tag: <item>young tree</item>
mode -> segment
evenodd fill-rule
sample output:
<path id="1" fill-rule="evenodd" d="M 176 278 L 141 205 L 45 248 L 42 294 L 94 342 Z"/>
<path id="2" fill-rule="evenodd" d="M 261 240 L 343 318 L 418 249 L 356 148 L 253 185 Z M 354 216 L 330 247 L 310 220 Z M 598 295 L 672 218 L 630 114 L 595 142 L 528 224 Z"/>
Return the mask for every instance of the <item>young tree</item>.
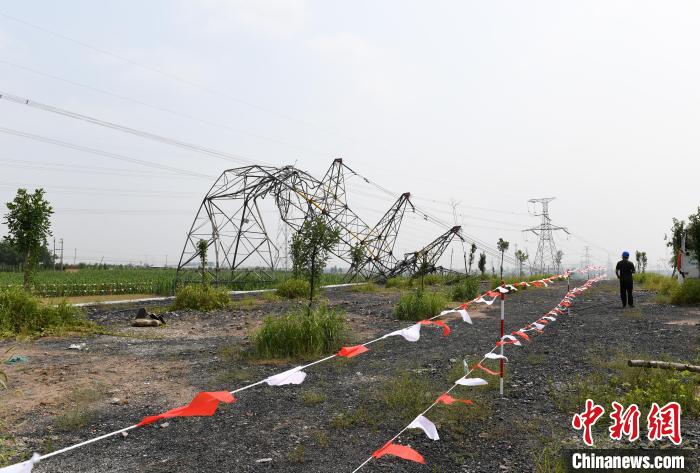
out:
<path id="1" fill-rule="evenodd" d="M 471 271 L 473 263 L 475 258 L 475 254 L 477 250 L 477 247 L 475 243 L 472 243 L 471 245 L 469 257 L 468 274 L 471 274 Z"/>
<path id="2" fill-rule="evenodd" d="M 207 263 L 208 243 L 205 239 L 200 239 L 197 243 L 197 249 L 199 254 L 200 260 L 200 268 L 202 280 L 202 284 L 207 284 L 206 271 Z"/>
<path id="3" fill-rule="evenodd" d="M 293 235 L 291 243 L 291 253 L 293 264 L 293 272 L 296 277 L 305 277 L 310 283 L 309 303 L 309 309 L 313 303 L 314 296 L 320 283 L 320 279 L 333 247 L 338 243 L 340 235 L 339 229 L 330 227 L 320 215 L 305 221 L 297 233 Z"/>
<path id="4" fill-rule="evenodd" d="M 557 273 L 561 273 L 561 267 L 563 259 L 564 253 L 562 250 L 557 250 L 556 254 L 555 255 L 555 262 L 557 269 Z"/>
<path id="5" fill-rule="evenodd" d="M 700 206 L 695 214 L 691 214 L 688 218 L 687 233 L 686 246 L 686 250 L 690 250 L 694 253 L 696 261 L 700 262 Z"/>
<path id="6" fill-rule="evenodd" d="M 667 241 L 666 246 L 672 249 L 673 254 L 671 258 L 671 264 L 673 269 L 672 276 L 675 275 L 677 269 L 677 263 L 678 253 L 680 250 L 682 238 L 685 231 L 685 226 L 686 224 L 684 220 L 678 220 L 673 217 L 672 222 L 671 235 L 670 239 L 667 234 L 663 237 Z"/>
<path id="7" fill-rule="evenodd" d="M 482 252 L 479 257 L 478 264 L 478 269 L 480 270 L 482 277 L 484 276 L 486 269 L 486 254 Z"/>
<path id="8" fill-rule="evenodd" d="M 509 246 L 509 242 L 504 240 L 501 238 L 498 239 L 497 246 L 498 250 L 501 252 L 500 273 L 500 277 L 502 280 L 503 276 L 503 267 L 504 253 L 508 250 Z"/>
<path id="9" fill-rule="evenodd" d="M 362 269 L 362 265 L 366 262 L 365 249 L 364 244 L 358 243 L 352 247 L 350 251 L 351 265 L 354 270 L 358 272 Z"/>
<path id="10" fill-rule="evenodd" d="M 640 263 L 641 261 L 641 272 L 644 273 L 645 273 L 648 261 L 648 258 L 646 252 L 644 251 L 645 252 L 641 252 Z"/>
<path id="11" fill-rule="evenodd" d="M 635 251 L 635 257 L 637 264 L 637 268 L 641 273 L 641 265 L 642 267 L 641 261 L 642 253 L 639 251 Z"/>
<path id="12" fill-rule="evenodd" d="M 523 272 L 523 265 L 527 260 L 530 256 L 525 252 L 519 249 L 514 252 L 515 256 L 519 263 L 519 274 L 522 278 Z"/>
<path id="13" fill-rule="evenodd" d="M 3 238 L 17 251 L 22 255 L 23 261 L 24 283 L 25 289 L 29 289 L 32 275 L 39 257 L 42 246 L 47 246 L 47 238 L 51 235 L 50 226 L 50 217 L 53 213 L 52 207 L 44 198 L 45 191 L 40 188 L 29 194 L 26 189 L 19 188 L 13 201 L 6 204 L 9 211 L 4 217 L 4 222 L 8 228 L 8 235 Z"/>

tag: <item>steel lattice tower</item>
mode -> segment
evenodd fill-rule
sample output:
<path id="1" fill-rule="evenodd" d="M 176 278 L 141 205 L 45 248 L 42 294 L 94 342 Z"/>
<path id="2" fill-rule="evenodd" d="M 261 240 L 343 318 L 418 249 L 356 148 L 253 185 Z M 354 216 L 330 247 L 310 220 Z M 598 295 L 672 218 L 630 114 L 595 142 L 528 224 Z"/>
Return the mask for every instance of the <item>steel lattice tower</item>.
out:
<path id="1" fill-rule="evenodd" d="M 552 232 L 561 230 L 569 234 L 568 230 L 564 227 L 556 226 L 552 225 L 548 209 L 548 205 L 555 197 L 532 199 L 527 201 L 535 205 L 541 204 L 542 208 L 542 212 L 533 214 L 542 218 L 539 226 L 526 229 L 522 232 L 531 232 L 539 237 L 537 252 L 532 262 L 532 267 L 539 270 L 540 274 L 544 274 L 547 268 L 556 266 L 556 255 L 557 251 Z"/>

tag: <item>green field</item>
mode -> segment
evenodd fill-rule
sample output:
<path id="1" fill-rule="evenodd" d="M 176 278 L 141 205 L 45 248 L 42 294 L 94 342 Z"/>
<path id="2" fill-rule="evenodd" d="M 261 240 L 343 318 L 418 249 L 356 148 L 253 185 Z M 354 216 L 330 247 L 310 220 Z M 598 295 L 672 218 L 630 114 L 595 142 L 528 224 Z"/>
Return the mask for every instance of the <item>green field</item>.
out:
<path id="1" fill-rule="evenodd" d="M 36 273 L 34 277 L 34 290 L 39 295 L 45 297 L 79 296 L 121 294 L 147 294 L 172 295 L 176 274 L 176 269 L 122 268 L 109 268 L 103 269 L 83 268 L 75 270 L 59 271 L 43 270 Z M 260 280 L 244 273 L 221 273 L 220 284 L 235 290 L 245 290 L 275 287 L 280 280 L 289 277 L 288 273 L 277 271 L 270 273 L 271 280 Z M 22 285 L 22 274 L 18 272 L 0 272 L 0 288 Z M 343 274 L 324 274 L 322 284 L 335 284 L 343 282 Z M 187 270 L 184 275 L 184 281 L 197 282 L 201 281 L 200 275 L 194 270 Z"/>

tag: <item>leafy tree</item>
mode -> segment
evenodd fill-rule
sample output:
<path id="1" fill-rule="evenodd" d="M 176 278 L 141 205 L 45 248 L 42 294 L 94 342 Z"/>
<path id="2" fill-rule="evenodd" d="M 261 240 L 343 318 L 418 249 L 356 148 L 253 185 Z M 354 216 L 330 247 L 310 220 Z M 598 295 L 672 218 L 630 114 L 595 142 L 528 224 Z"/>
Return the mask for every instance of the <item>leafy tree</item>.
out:
<path id="1" fill-rule="evenodd" d="M 635 257 L 637 264 L 637 268 L 641 273 L 641 252 L 639 251 L 635 251 Z"/>
<path id="2" fill-rule="evenodd" d="M 200 259 L 200 268 L 202 279 L 202 283 L 205 284 L 207 283 L 206 273 L 207 263 L 208 243 L 205 239 L 200 239 L 196 244 Z"/>
<path id="3" fill-rule="evenodd" d="M 677 265 L 677 257 L 681 247 L 681 243 L 685 229 L 686 224 L 684 220 L 678 220 L 674 217 L 671 231 L 671 236 L 665 235 L 664 238 L 667 241 L 666 246 L 672 249 L 673 254 L 670 262 L 672 266 L 673 270 L 672 276 L 674 276 L 676 271 L 678 270 Z"/>
<path id="4" fill-rule="evenodd" d="M 641 252 L 640 259 L 640 268 L 642 273 L 645 273 L 648 261 L 648 258 L 646 252 Z"/>
<path id="5" fill-rule="evenodd" d="M 504 253 L 508 250 L 509 246 L 509 242 L 504 240 L 501 238 L 498 239 L 497 246 L 498 250 L 501 252 L 500 273 L 500 277 L 502 280 L 503 276 L 503 267 Z"/>
<path id="6" fill-rule="evenodd" d="M 517 250 L 516 250 L 514 254 L 519 263 L 519 275 L 522 276 L 523 274 L 523 265 L 527 260 L 530 256 L 525 252 L 519 249 Z"/>
<path id="7" fill-rule="evenodd" d="M 50 226 L 50 217 L 53 213 L 52 207 L 44 198 L 45 191 L 40 188 L 29 194 L 26 189 L 19 188 L 13 201 L 6 204 L 9 211 L 4 217 L 4 222 L 8 228 L 8 235 L 3 238 L 17 251 L 21 254 L 23 259 L 24 285 L 25 289 L 29 289 L 33 272 L 39 259 L 42 246 L 47 246 L 47 238 L 51 235 Z"/>
<path id="8" fill-rule="evenodd" d="M 8 242 L 3 239 L 0 243 L 0 265 L 11 266 L 19 266 L 22 261 L 22 255 Z"/>
<path id="9" fill-rule="evenodd" d="M 688 218 L 687 233 L 686 246 L 686 250 L 690 249 L 694 253 L 696 261 L 700 262 L 700 206 L 695 214 L 691 214 Z"/>
<path id="10" fill-rule="evenodd" d="M 478 265 L 478 269 L 480 270 L 482 277 L 484 276 L 486 268 L 486 254 L 482 252 L 479 257 Z"/>
<path id="11" fill-rule="evenodd" d="M 471 245 L 469 257 L 468 273 L 466 274 L 471 274 L 471 271 L 473 263 L 475 258 L 475 254 L 477 250 L 477 247 L 475 243 L 472 243 Z"/>
<path id="12" fill-rule="evenodd" d="M 312 304 L 314 296 L 320 284 L 320 279 L 324 268 L 330 256 L 330 252 L 340 239 L 340 229 L 330 227 L 321 216 L 316 216 L 305 221 L 297 233 L 293 235 L 291 243 L 291 253 L 293 264 L 293 272 L 295 277 L 305 277 L 309 282 L 310 287 L 309 298 L 309 308 Z"/>
<path id="13" fill-rule="evenodd" d="M 362 268 L 363 262 L 364 264 L 366 259 L 365 252 L 365 248 L 363 243 L 358 243 L 352 247 L 350 251 L 351 265 L 354 270 L 359 272 Z"/>
<path id="14" fill-rule="evenodd" d="M 560 269 L 564 253 L 562 250 L 557 250 L 556 254 L 555 255 L 555 262 L 557 269 L 557 273 L 560 273 L 561 271 Z"/>

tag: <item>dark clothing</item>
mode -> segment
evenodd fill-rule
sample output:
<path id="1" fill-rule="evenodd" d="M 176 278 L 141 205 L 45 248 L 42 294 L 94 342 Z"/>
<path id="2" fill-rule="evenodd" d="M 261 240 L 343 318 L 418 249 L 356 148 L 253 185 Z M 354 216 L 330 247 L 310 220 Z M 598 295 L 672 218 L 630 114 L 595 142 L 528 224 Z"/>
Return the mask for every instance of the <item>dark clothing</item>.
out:
<path id="1" fill-rule="evenodd" d="M 616 275 L 617 273 L 620 281 L 620 294 L 623 307 L 629 306 L 633 308 L 633 275 L 635 272 L 635 267 L 633 263 L 626 259 L 623 259 L 618 262 L 616 266 Z"/>
<path id="2" fill-rule="evenodd" d="M 633 263 L 627 259 L 623 259 L 618 262 L 616 266 L 616 273 L 619 273 L 619 277 L 621 281 L 627 281 L 632 282 L 633 278 L 632 276 L 635 272 L 635 267 Z"/>
<path id="3" fill-rule="evenodd" d="M 620 294 L 623 307 L 629 306 L 632 307 L 634 306 L 633 299 L 633 280 L 626 281 L 621 278 L 620 281 Z"/>

